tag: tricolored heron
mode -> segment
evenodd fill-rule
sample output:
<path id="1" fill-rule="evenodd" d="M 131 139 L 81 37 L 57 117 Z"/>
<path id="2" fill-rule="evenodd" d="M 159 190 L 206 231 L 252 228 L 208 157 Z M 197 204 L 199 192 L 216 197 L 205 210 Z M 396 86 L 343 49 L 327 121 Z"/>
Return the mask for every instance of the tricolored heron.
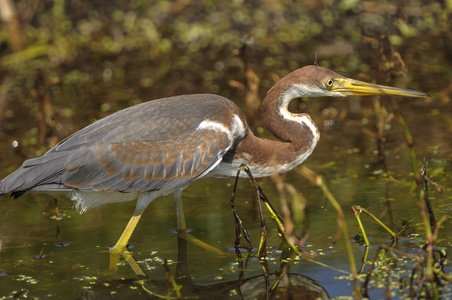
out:
<path id="1" fill-rule="evenodd" d="M 294 98 L 327 96 L 340 97 L 355 95 L 395 95 L 413 97 L 429 97 L 424 93 L 410 90 L 371 84 L 347 78 L 327 69 L 316 66 L 306 66 L 287 75 L 270 89 L 262 104 L 262 124 L 280 141 L 257 138 L 248 127 L 244 114 L 232 101 L 217 95 L 206 94 L 177 96 L 143 103 L 121 110 L 95 122 L 70 136 L 51 149 L 44 156 L 24 161 L 22 166 L 0 182 L 0 194 L 11 193 L 15 199 L 27 192 L 63 193 L 73 200 L 77 209 L 81 212 L 109 203 L 138 200 L 132 217 L 111 253 L 128 254 L 127 244 L 145 208 L 157 197 L 172 194 L 175 202 L 179 229 L 185 229 L 181 198 L 182 192 L 192 181 L 202 178 L 234 177 L 240 164 L 246 162 L 255 177 L 261 177 L 287 171 L 301 164 L 311 154 L 319 139 L 319 130 L 308 114 L 296 114 L 289 112 L 288 105 Z"/>

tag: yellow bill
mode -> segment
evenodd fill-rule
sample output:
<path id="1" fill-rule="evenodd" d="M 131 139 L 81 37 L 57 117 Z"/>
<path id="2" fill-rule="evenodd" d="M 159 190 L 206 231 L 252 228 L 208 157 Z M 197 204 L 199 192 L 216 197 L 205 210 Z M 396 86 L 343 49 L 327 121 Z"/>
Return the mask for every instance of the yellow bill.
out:
<path id="1" fill-rule="evenodd" d="M 355 95 L 356 96 L 362 96 L 393 95 L 409 97 L 431 97 L 426 93 L 412 90 L 373 84 L 365 82 L 347 78 L 334 78 L 329 81 L 327 88 L 332 92 L 337 92 L 341 93 L 345 96 Z"/>

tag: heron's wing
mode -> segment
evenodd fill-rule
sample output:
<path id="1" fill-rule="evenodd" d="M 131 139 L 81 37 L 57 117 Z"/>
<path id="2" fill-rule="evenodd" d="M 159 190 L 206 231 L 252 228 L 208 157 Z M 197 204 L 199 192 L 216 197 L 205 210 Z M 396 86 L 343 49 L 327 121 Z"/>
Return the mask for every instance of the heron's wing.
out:
<path id="1" fill-rule="evenodd" d="M 135 192 L 159 190 L 167 190 L 184 187 L 194 180 L 204 175 L 218 164 L 233 142 L 225 132 L 218 132 L 210 130 L 202 129 L 194 131 L 189 134 L 175 140 L 128 142 L 121 142 L 106 144 L 99 142 L 89 148 L 82 148 L 72 154 L 67 160 L 67 168 L 62 177 L 62 183 L 66 186 L 78 189 L 100 190 L 131 192 Z"/>

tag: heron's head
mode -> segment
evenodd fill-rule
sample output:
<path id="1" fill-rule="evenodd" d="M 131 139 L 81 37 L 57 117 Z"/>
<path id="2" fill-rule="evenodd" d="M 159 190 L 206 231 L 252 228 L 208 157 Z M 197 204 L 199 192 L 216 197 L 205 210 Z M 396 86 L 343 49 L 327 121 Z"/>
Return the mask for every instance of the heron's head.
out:
<path id="1" fill-rule="evenodd" d="M 344 77 L 328 69 L 317 66 L 307 66 L 294 71 L 287 75 L 278 83 L 284 92 L 301 97 L 319 97 L 328 96 L 333 97 L 358 96 L 396 95 L 410 97 L 430 97 L 426 93 L 405 89 L 392 87 L 369 83 Z"/>

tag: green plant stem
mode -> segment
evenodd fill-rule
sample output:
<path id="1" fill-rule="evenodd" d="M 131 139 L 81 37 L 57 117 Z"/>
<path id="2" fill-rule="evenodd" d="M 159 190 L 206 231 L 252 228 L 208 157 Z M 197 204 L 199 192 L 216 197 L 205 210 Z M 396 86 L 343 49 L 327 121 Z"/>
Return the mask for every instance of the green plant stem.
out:
<path id="1" fill-rule="evenodd" d="M 366 233 L 363 225 L 360 218 L 360 214 L 362 210 L 357 209 L 357 210 L 353 211 L 353 213 L 358 223 L 359 227 L 364 239 L 364 243 L 367 249 L 370 245 L 370 244 L 368 240 L 367 235 Z M 353 206 L 353 208 L 356 208 L 356 206 Z M 356 211 L 356 213 L 354 212 Z"/>
<path id="2" fill-rule="evenodd" d="M 390 233 L 393 238 L 396 238 L 397 236 L 397 234 L 393 232 L 393 231 L 377 218 L 377 217 L 367 210 L 358 205 L 356 205 L 352 206 L 356 208 L 356 209 L 365 213 L 370 217 L 382 227 L 388 232 Z"/>

